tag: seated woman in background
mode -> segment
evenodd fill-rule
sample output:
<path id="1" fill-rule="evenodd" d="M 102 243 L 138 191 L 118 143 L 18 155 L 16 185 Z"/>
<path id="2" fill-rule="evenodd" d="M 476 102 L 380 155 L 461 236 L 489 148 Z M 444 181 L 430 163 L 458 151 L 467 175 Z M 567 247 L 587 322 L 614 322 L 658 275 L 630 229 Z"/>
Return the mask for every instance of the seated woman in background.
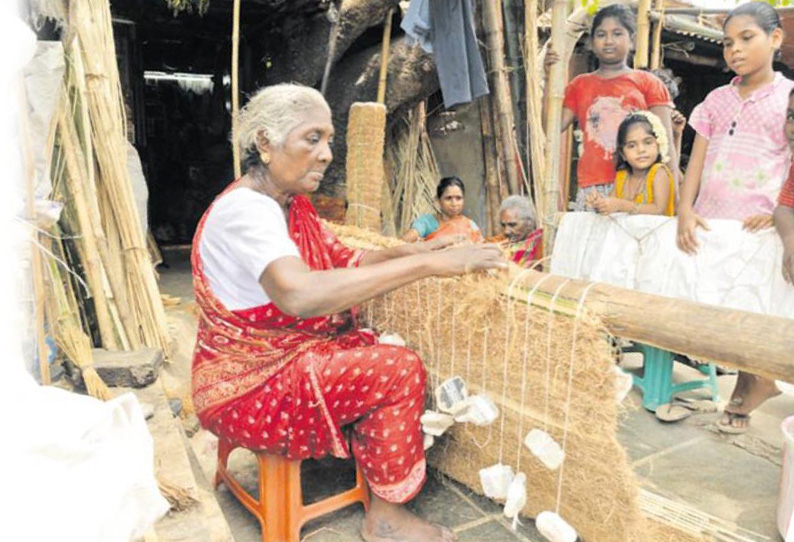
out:
<path id="1" fill-rule="evenodd" d="M 614 185 L 610 196 L 604 196 L 597 192 L 589 193 L 586 202 L 600 213 L 607 214 L 622 212 L 633 214 L 642 214 L 674 216 L 675 198 L 675 183 L 673 174 L 665 163 L 668 158 L 669 148 L 667 133 L 658 117 L 649 112 L 641 111 L 630 114 L 619 126 L 617 137 L 617 171 Z"/>
<path id="2" fill-rule="evenodd" d="M 460 275 L 468 271 L 507 267 L 496 245 L 473 245 L 437 252 L 443 243 L 418 243 L 370 252 L 347 249 L 321 221 L 306 195 L 317 189 L 332 158 L 330 143 L 334 134 L 330 108 L 318 90 L 287 83 L 266 88 L 255 94 L 239 115 L 237 142 L 243 154 L 245 175 L 230 185 L 212 204 L 198 225 L 193 244 L 192 260 L 196 299 L 201 312 L 192 368 L 192 398 L 202 427 L 238 446 L 297 459 L 318 458 L 328 454 L 344 458 L 354 455 L 373 496 L 360 533 L 366 541 L 450 542 L 454 533 L 418 518 L 401 505 L 419 493 L 426 476 L 420 416 L 425 406 L 425 370 L 417 354 L 406 348 L 377 344 L 376 333 L 359 328 L 354 306 L 424 277 Z"/>
<path id="3" fill-rule="evenodd" d="M 535 213 L 532 202 L 526 196 L 514 195 L 508 197 L 501 203 L 499 217 L 502 232 L 499 236 L 486 240 L 498 244 L 504 248 L 508 259 L 522 267 L 530 267 L 538 260 L 542 258 L 543 240 L 543 230 L 537 227 Z"/>
<path id="4" fill-rule="evenodd" d="M 441 179 L 437 187 L 437 199 L 440 212 L 436 214 L 423 214 L 414 220 L 409 230 L 402 236 L 402 240 L 413 243 L 419 240 L 431 240 L 435 238 L 451 236 L 463 237 L 473 242 L 478 242 L 482 240 L 482 235 L 480 229 L 474 221 L 463 215 L 465 190 L 463 182 L 457 177 L 446 177 Z"/>

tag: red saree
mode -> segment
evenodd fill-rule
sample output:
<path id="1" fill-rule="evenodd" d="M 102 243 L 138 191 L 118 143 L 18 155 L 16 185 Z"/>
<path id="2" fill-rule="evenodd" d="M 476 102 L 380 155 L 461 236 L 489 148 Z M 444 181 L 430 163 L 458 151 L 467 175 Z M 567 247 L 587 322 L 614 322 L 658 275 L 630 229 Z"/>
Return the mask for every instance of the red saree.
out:
<path id="1" fill-rule="evenodd" d="M 420 490 L 425 478 L 425 460 L 419 419 L 425 404 L 425 372 L 419 357 L 409 349 L 377 344 L 375 333 L 357 329 L 355 311 L 321 317 L 302 319 L 283 314 L 273 303 L 249 309 L 229 311 L 212 294 L 205 276 L 199 246 L 206 218 L 212 210 L 212 205 L 199 223 L 193 243 L 192 263 L 195 293 L 200 312 L 199 327 L 192 368 L 192 397 L 203 427 L 248 449 L 282 454 L 295 460 L 330 455 L 349 458 L 351 449 L 374 494 L 390 502 L 407 502 Z M 288 230 L 305 263 L 314 271 L 357 266 L 364 253 L 346 248 L 321 222 L 307 197 L 295 196 L 290 206 Z"/>

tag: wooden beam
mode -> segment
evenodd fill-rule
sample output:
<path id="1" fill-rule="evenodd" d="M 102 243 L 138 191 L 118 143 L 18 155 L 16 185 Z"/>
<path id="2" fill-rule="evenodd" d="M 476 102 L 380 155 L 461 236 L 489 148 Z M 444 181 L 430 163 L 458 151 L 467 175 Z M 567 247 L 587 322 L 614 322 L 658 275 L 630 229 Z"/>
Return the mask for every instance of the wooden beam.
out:
<path id="1" fill-rule="evenodd" d="M 505 63 L 504 39 L 501 22 L 501 0 L 490 0 L 481 3 L 482 8 L 483 24 L 486 36 L 489 63 L 494 90 L 493 101 L 499 127 L 498 133 L 503 151 L 502 159 L 505 165 L 508 186 L 511 194 L 520 194 L 521 186 L 516 160 L 515 125 L 512 102 Z"/>
<path id="2" fill-rule="evenodd" d="M 522 284 L 527 288 L 538 288 L 531 304 L 573 315 L 586 290 L 585 308 L 602 319 L 608 331 L 616 336 L 725 365 L 768 378 L 794 382 L 794 320 L 729 309 L 678 299 L 663 297 L 609 285 L 577 280 L 516 268 L 511 271 L 515 274 L 523 273 Z M 556 303 L 551 307 L 551 299 L 559 290 Z"/>

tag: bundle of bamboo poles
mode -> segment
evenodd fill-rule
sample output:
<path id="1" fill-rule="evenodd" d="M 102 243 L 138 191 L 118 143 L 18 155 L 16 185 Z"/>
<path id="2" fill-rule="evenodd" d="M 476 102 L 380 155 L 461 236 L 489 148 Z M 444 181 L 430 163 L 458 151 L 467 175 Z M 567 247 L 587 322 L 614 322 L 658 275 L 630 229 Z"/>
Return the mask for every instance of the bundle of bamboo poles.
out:
<path id="1" fill-rule="evenodd" d="M 409 111 L 403 119 L 398 120 L 389 135 L 386 150 L 386 165 L 389 194 L 391 198 L 383 198 L 384 219 L 393 215 L 394 228 L 399 234 L 407 231 L 415 218 L 423 213 L 435 213 L 435 192 L 439 179 L 439 172 L 426 127 L 426 107 L 424 102 L 420 102 L 414 109 Z"/>
<path id="2" fill-rule="evenodd" d="M 127 164 L 126 126 L 108 0 L 84 0 L 80 2 L 69 2 L 65 9 L 68 15 L 64 47 L 68 59 L 62 94 L 55 114 L 51 172 L 53 179 L 54 197 L 65 203 L 63 227 L 75 236 L 79 266 L 88 286 L 81 303 L 91 299 L 102 346 L 108 349 L 134 349 L 144 346 L 160 348 L 168 355 L 169 341 L 164 309 L 134 200 Z"/>

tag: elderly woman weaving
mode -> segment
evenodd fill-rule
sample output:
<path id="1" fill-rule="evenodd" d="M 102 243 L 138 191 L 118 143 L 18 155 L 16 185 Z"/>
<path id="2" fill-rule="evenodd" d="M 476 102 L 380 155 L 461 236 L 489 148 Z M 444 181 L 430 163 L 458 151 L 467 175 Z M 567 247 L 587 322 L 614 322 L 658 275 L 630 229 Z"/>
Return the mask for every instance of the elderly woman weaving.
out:
<path id="1" fill-rule="evenodd" d="M 201 220 L 194 241 L 192 258 L 196 296 L 202 312 L 193 363 L 193 400 L 203 427 L 246 448 L 281 454 L 294 459 L 354 455 L 370 487 L 373 501 L 362 526 L 362 536 L 369 541 L 446 541 L 454 538 L 451 532 L 417 518 L 400 505 L 418 494 L 425 478 L 425 462 L 419 418 L 425 402 L 425 372 L 417 354 L 405 348 L 377 344 L 375 334 L 357 327 L 355 305 L 421 278 L 452 275 L 506 266 L 497 247 L 490 244 L 437 251 L 444 241 L 402 246 L 379 251 L 355 251 L 343 246 L 321 222 L 305 194 L 317 189 L 332 158 L 330 147 L 333 134 L 330 109 L 319 91 L 296 85 L 278 85 L 260 90 L 240 113 L 238 143 L 243 151 L 246 173 L 217 198 Z"/>

